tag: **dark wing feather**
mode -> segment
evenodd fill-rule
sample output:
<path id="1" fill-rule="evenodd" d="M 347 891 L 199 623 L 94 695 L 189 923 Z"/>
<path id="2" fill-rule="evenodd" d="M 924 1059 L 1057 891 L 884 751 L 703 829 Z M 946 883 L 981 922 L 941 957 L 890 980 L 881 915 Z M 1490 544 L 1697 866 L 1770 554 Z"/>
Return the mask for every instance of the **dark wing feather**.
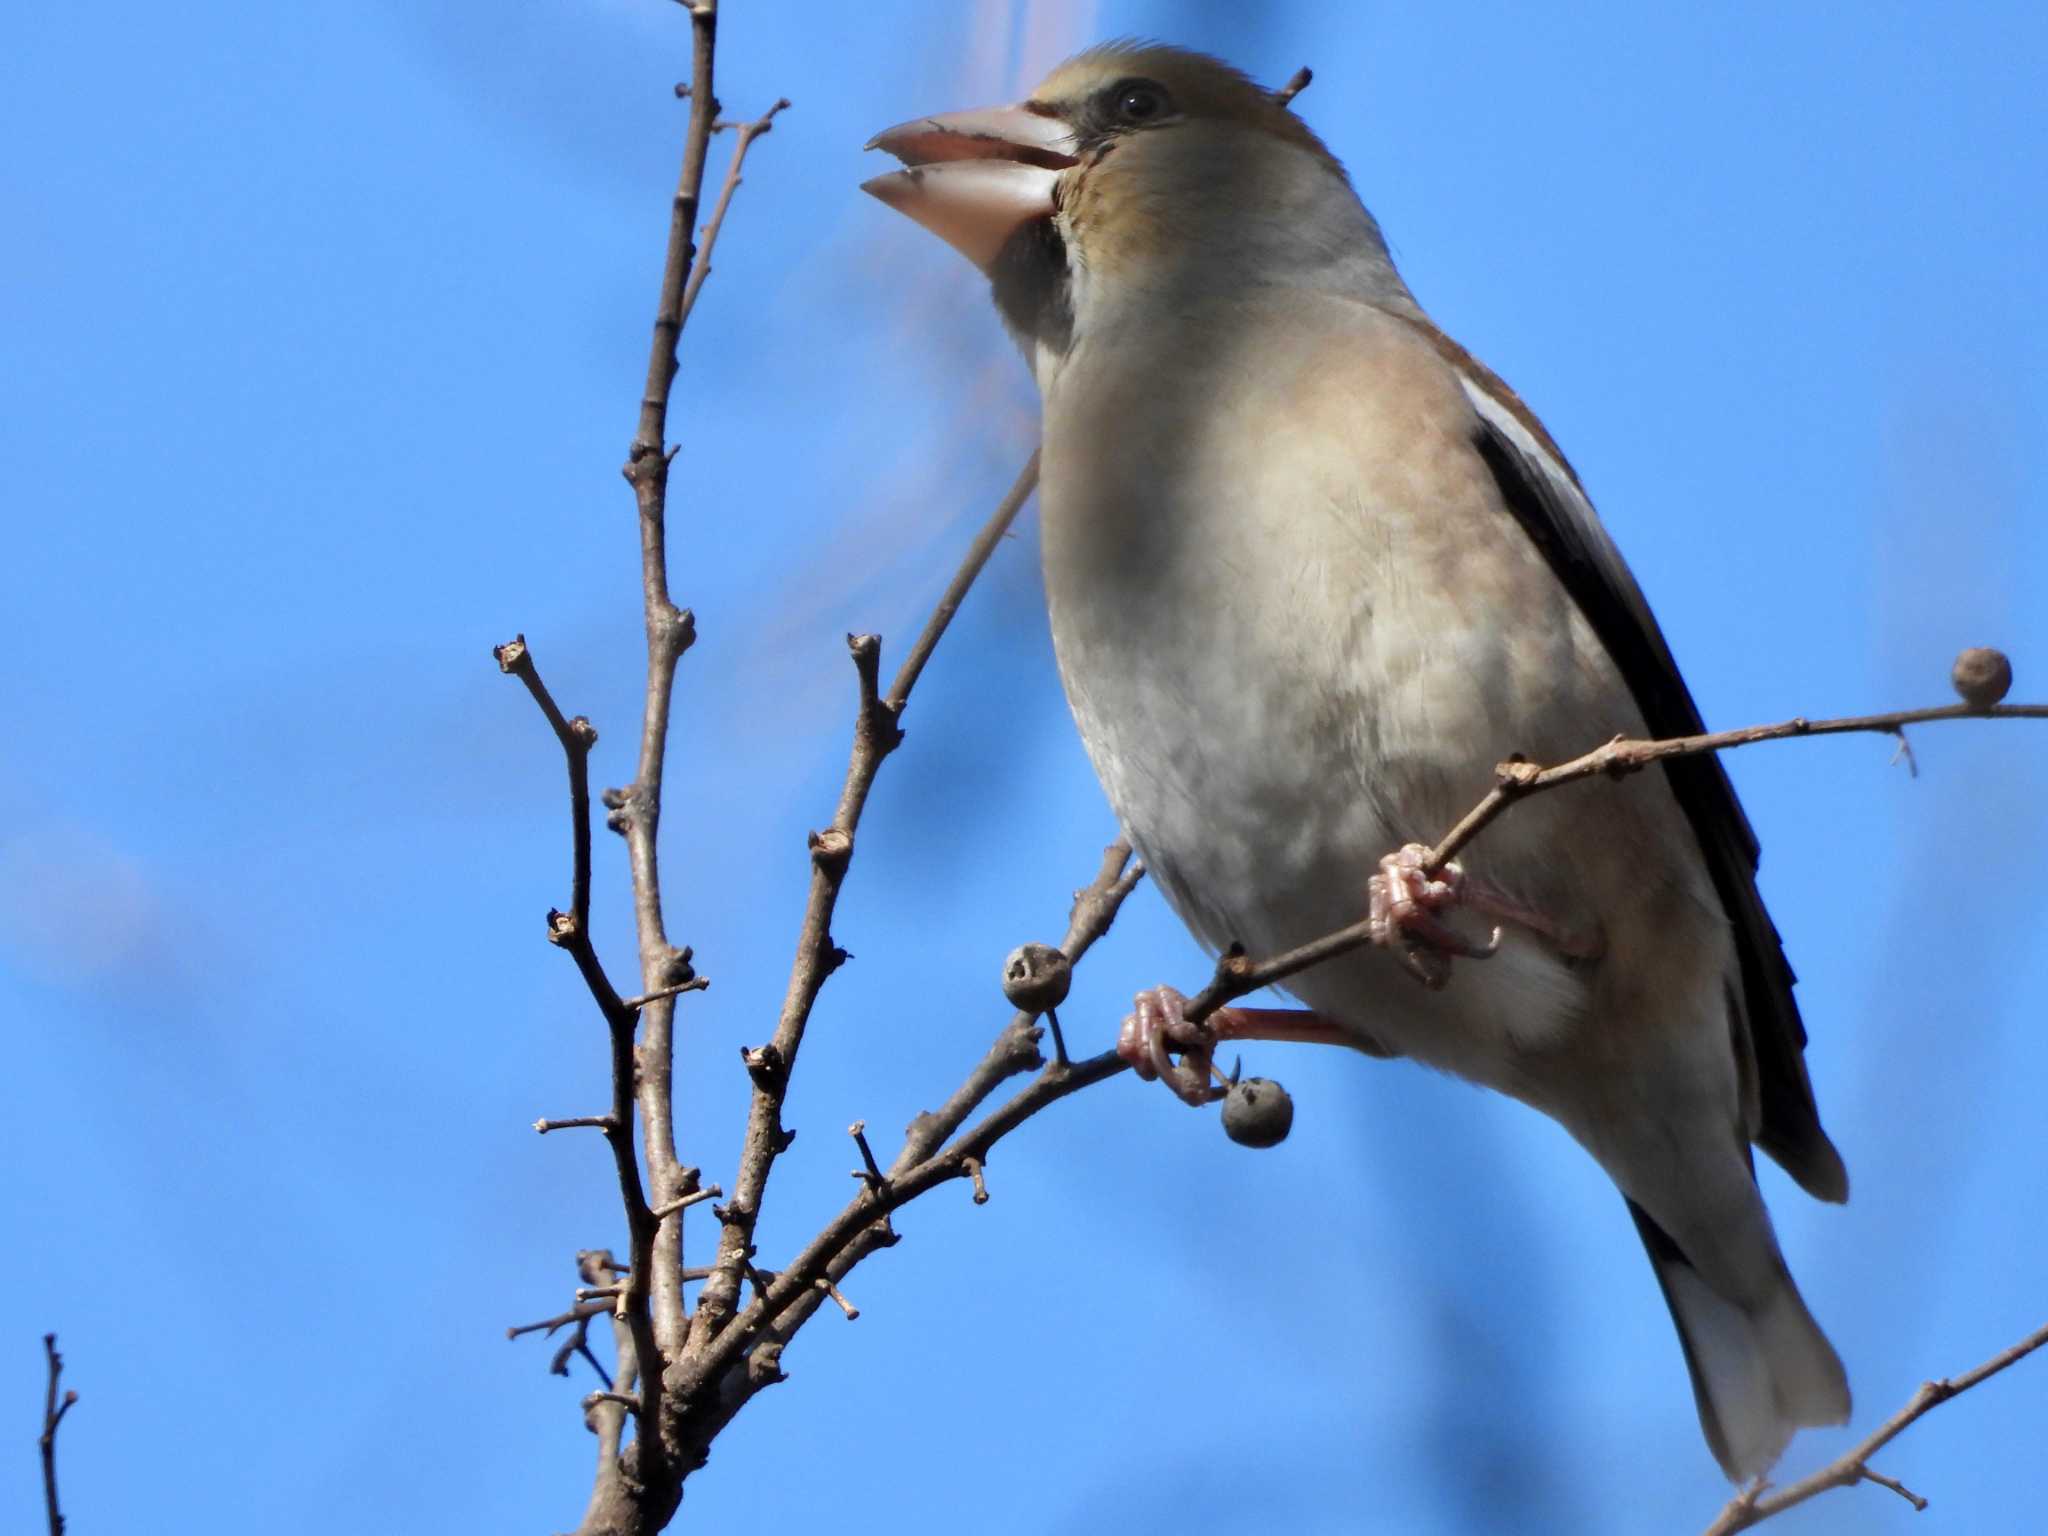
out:
<path id="1" fill-rule="evenodd" d="M 1847 1169 L 1821 1126 L 1803 1056 L 1807 1038 L 1792 991 L 1795 977 L 1755 883 L 1760 848 L 1717 754 L 1669 759 L 1662 766 L 1697 838 L 1738 942 L 1744 1012 L 1758 1068 L 1761 1123 L 1756 1142 L 1811 1193 L 1827 1201 L 1847 1199 Z M 1704 724 L 1639 588 L 1570 472 L 1534 434 L 1513 429 L 1518 413 L 1468 376 L 1465 386 L 1481 416 L 1476 444 L 1509 508 L 1565 586 L 1625 678 L 1652 735 L 1661 738 L 1704 733 Z"/>

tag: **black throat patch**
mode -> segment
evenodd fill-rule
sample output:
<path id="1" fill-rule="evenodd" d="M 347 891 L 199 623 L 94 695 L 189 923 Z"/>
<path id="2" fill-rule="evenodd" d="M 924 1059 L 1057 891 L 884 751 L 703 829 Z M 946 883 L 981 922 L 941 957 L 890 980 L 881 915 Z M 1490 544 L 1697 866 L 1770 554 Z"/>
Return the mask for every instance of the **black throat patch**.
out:
<path id="1" fill-rule="evenodd" d="M 1001 249 L 990 269 L 993 299 L 1005 323 L 1027 351 L 1041 345 L 1063 356 L 1071 344 L 1073 324 L 1072 294 L 1066 245 L 1050 217 L 1031 220 L 1018 228 Z"/>

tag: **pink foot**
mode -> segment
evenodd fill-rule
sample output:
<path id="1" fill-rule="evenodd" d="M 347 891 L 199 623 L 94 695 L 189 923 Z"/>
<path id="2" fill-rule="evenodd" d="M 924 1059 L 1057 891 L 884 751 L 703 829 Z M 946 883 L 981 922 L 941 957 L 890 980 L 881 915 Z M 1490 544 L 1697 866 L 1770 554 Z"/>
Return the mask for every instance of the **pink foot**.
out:
<path id="1" fill-rule="evenodd" d="M 1226 1078 L 1212 1063 L 1217 1044 L 1233 1040 L 1290 1041 L 1373 1049 L 1354 1035 L 1310 1012 L 1294 1009 L 1222 1008 L 1200 1024 L 1186 1019 L 1187 998 L 1176 989 L 1162 986 L 1137 994 L 1133 1014 L 1124 1019 L 1115 1050 L 1143 1081 L 1163 1081 L 1184 1102 L 1198 1107 L 1224 1098 L 1236 1073 Z"/>
<path id="2" fill-rule="evenodd" d="M 1116 1049 L 1119 1056 L 1145 1081 L 1162 1081 L 1184 1102 L 1199 1107 L 1222 1097 L 1226 1090 L 1211 1083 L 1216 1036 L 1208 1026 L 1191 1024 L 1185 1017 L 1186 997 L 1173 987 L 1162 986 L 1136 994 L 1133 1013 L 1124 1019 Z M 1181 1052 L 1181 1062 L 1173 1062 L 1171 1052 Z"/>
<path id="3" fill-rule="evenodd" d="M 1380 860 L 1380 872 L 1368 880 L 1368 915 L 1375 944 L 1390 948 L 1400 944 L 1403 964 L 1429 988 L 1440 988 L 1447 982 L 1452 958 L 1486 959 L 1497 952 L 1503 935 L 1497 926 L 1485 945 L 1469 940 L 1436 915 L 1462 904 L 1465 880 L 1463 868 L 1451 861 L 1433 873 L 1428 870 L 1429 848 L 1413 842 Z"/>

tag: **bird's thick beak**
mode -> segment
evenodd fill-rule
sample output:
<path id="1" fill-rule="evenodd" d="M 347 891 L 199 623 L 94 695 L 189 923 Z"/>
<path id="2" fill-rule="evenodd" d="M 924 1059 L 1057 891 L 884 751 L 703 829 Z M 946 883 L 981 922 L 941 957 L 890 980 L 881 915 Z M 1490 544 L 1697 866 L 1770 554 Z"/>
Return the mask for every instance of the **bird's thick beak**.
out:
<path id="1" fill-rule="evenodd" d="M 1059 173 L 1076 164 L 1073 130 L 1065 121 L 1031 105 L 1021 104 L 912 120 L 882 132 L 865 147 L 894 154 L 907 168 L 863 182 L 863 189 L 948 242 L 986 272 L 1012 234 L 1026 222 L 1055 213 L 1054 190 Z"/>

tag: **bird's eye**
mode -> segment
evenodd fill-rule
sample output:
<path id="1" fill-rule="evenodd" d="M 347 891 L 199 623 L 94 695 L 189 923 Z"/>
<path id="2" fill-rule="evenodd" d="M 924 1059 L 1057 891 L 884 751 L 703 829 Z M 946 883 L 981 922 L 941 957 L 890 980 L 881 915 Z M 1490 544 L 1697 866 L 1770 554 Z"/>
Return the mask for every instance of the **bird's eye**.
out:
<path id="1" fill-rule="evenodd" d="M 1113 95 L 1115 116 L 1121 123 L 1137 125 L 1153 121 L 1167 114 L 1169 103 L 1164 89 L 1151 81 L 1133 80 L 1123 82 L 1114 88 Z"/>

